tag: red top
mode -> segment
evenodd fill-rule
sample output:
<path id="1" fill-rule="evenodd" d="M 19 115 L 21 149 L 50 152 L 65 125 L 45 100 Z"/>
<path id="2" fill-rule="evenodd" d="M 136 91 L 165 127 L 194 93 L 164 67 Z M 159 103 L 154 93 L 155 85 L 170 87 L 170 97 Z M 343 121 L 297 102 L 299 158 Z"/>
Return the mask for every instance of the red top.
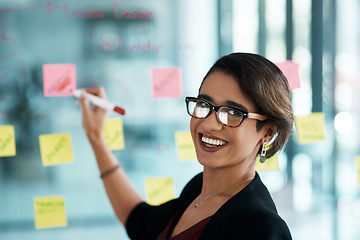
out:
<path id="1" fill-rule="evenodd" d="M 198 239 L 206 225 L 211 218 L 213 216 L 210 216 L 204 219 L 177 235 L 170 238 L 169 237 L 173 231 L 180 218 L 181 217 L 183 212 L 178 212 L 178 213 L 174 215 L 169 224 L 160 234 L 157 239 L 158 240 L 169 240 L 167 239 L 176 240 L 186 240 L 190 239 L 194 240 Z"/>

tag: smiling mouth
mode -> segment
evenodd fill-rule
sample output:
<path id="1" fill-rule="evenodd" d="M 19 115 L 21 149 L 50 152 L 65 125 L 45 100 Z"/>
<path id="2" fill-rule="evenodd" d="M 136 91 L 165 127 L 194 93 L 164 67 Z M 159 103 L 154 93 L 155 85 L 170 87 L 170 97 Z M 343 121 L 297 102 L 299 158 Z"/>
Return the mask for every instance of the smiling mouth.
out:
<path id="1" fill-rule="evenodd" d="M 227 144 L 227 141 L 217 138 L 210 136 L 209 136 L 202 134 L 199 133 L 199 135 L 200 145 L 202 149 L 209 152 L 213 152 L 219 150 Z"/>

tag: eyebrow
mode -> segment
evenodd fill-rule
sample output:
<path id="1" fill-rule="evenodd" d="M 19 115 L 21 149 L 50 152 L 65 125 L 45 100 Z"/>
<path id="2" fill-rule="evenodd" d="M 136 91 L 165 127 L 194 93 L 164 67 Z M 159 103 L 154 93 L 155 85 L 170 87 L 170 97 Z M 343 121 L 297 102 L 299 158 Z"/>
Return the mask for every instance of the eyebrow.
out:
<path id="1" fill-rule="evenodd" d="M 248 110 L 244 105 L 228 100 L 224 103 L 228 106 L 234 107 L 242 110 L 248 112 Z M 210 96 L 202 94 L 199 94 L 198 97 L 199 98 L 209 101 L 214 103 L 213 99 Z"/>

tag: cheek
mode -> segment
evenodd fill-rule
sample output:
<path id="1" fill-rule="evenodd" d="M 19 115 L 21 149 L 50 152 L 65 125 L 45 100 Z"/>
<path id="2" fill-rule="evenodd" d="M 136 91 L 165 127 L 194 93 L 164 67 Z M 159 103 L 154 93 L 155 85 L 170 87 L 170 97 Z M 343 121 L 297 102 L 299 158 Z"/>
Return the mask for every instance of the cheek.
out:
<path id="1" fill-rule="evenodd" d="M 244 128 L 239 129 L 238 128 L 236 132 L 233 132 L 231 139 L 233 146 L 239 150 L 239 152 L 252 152 L 261 139 L 261 135 L 257 132 L 255 127 L 251 126 L 239 126 Z"/>
<path id="2" fill-rule="evenodd" d="M 194 143 L 196 139 L 196 131 L 197 127 L 199 124 L 199 119 L 193 118 L 193 116 L 190 120 L 190 130 Z"/>

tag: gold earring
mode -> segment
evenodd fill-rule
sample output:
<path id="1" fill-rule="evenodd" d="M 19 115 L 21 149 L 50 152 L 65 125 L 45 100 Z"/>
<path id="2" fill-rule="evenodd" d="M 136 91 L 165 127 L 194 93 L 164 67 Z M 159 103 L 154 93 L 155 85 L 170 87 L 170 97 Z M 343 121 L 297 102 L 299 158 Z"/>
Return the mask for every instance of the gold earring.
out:
<path id="1" fill-rule="evenodd" d="M 260 156 L 260 162 L 263 163 L 266 161 L 266 157 L 265 157 L 267 149 L 267 142 L 264 142 L 262 148 Z"/>

